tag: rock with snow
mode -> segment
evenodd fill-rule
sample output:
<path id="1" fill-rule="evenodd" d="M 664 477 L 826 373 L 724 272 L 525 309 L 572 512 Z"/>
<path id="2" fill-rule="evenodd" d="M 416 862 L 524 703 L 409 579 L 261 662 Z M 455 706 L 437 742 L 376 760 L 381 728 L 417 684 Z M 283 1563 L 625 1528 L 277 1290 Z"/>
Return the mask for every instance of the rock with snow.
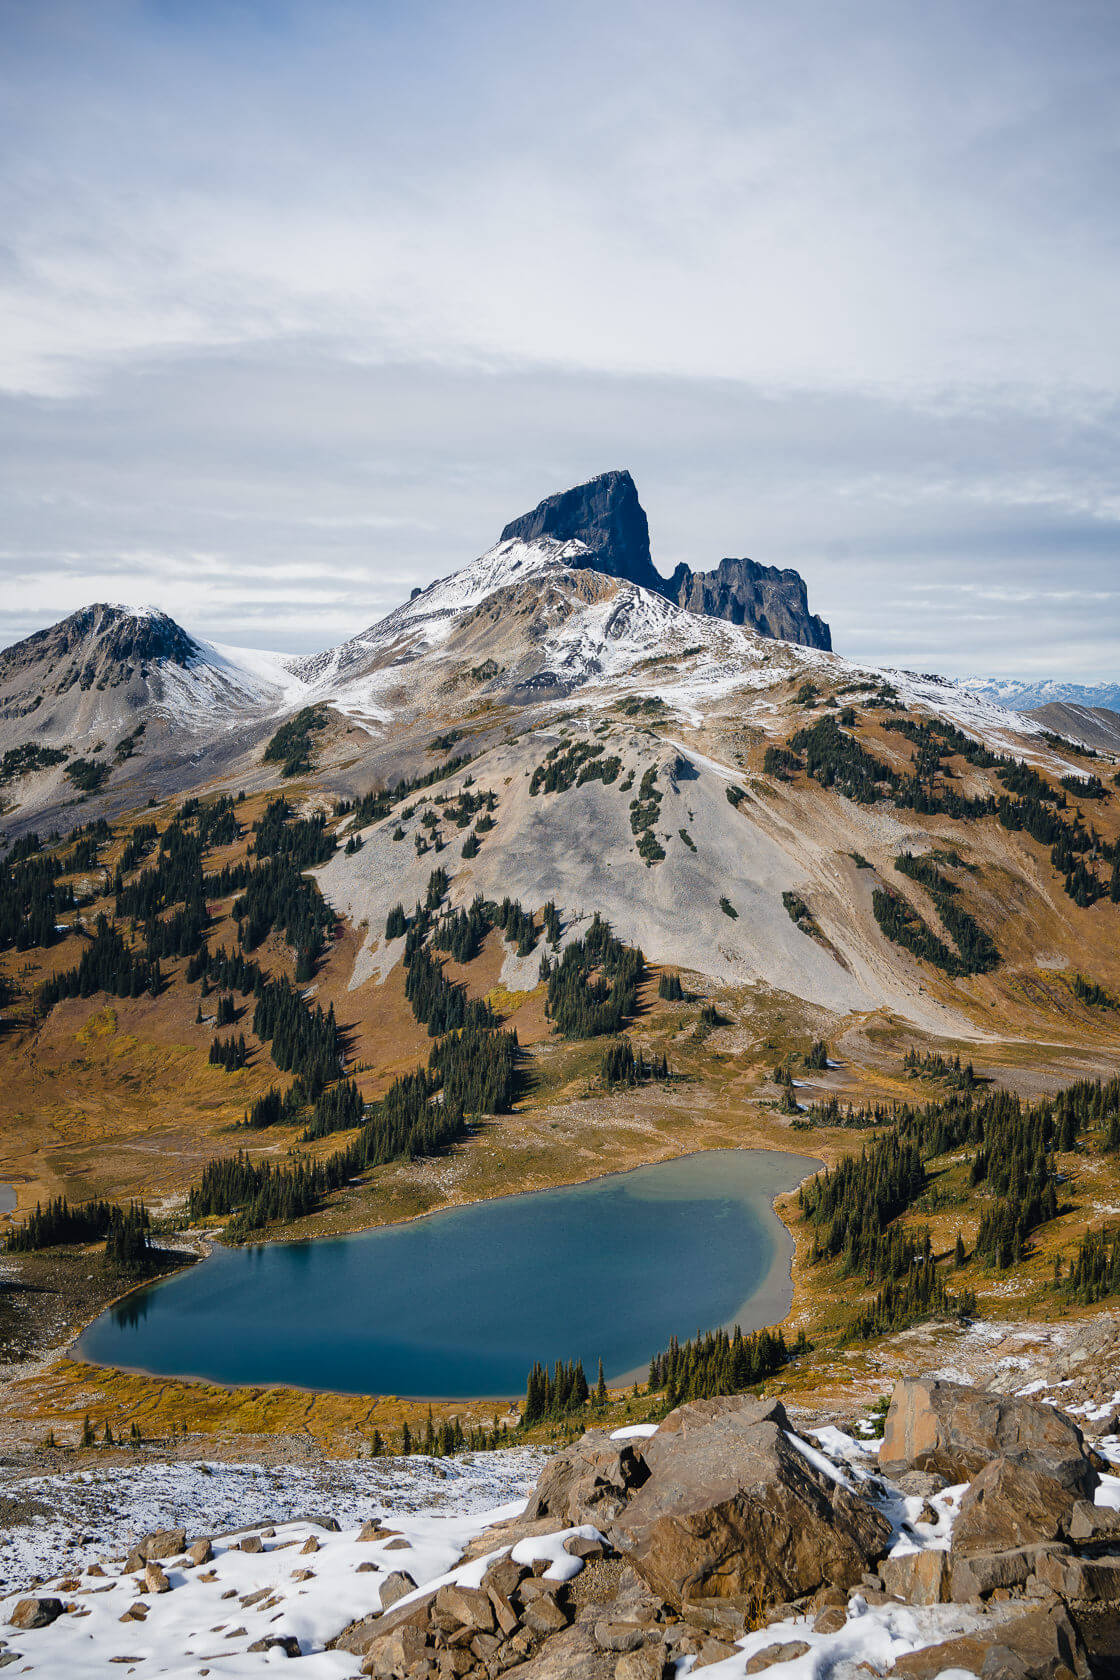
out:
<path id="1" fill-rule="evenodd" d="M 712 1412 L 683 1406 L 647 1445 L 647 1478 L 637 1487 L 610 1528 L 610 1537 L 650 1586 L 678 1610 L 707 1600 L 728 1601 L 750 1615 L 760 1606 L 799 1598 L 825 1583 L 851 1587 L 887 1547 L 891 1524 L 830 1461 L 792 1431 L 781 1403 L 743 1399 L 738 1407 Z"/>

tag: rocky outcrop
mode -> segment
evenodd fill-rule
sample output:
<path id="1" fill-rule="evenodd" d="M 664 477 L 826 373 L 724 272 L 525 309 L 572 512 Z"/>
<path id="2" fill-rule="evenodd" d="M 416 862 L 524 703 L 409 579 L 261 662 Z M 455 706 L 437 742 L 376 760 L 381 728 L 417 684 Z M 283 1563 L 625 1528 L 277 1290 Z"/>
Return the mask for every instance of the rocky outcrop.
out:
<path id="1" fill-rule="evenodd" d="M 953 1549 L 965 1554 L 998 1551 L 1066 1537 L 1078 1497 L 1074 1489 L 1034 1465 L 1001 1457 L 990 1461 L 971 1482 L 963 1498 L 953 1532 Z M 1096 1479 L 1086 1459 L 1086 1474 Z"/>
<path id="2" fill-rule="evenodd" d="M 611 471 L 572 489 L 548 497 L 533 510 L 504 526 L 500 540 L 518 539 L 528 543 L 546 536 L 560 541 L 580 540 L 589 551 L 589 567 L 657 593 L 690 612 L 750 627 L 763 635 L 825 650 L 831 650 L 830 628 L 821 618 L 809 612 L 806 585 L 796 570 L 764 566 L 749 559 L 726 558 L 712 571 L 696 572 L 682 562 L 668 581 L 655 569 L 651 555 L 648 522 L 629 471 Z"/>
<path id="3" fill-rule="evenodd" d="M 574 1447 L 554 1458 L 544 1470 L 524 1512 L 524 1521 L 532 1523 L 548 1517 L 554 1526 L 575 1526 L 586 1523 L 604 1524 L 618 1515 L 633 1490 L 641 1486 L 649 1475 L 645 1459 L 634 1443 L 613 1443 L 605 1432 L 597 1431 L 587 1433 Z"/>
<path id="4" fill-rule="evenodd" d="M 1013 1463 L 1029 1463 L 1032 1470 L 1050 1477 L 1077 1494 L 1090 1496 L 1097 1475 L 1086 1453 L 1080 1428 L 1054 1407 L 949 1382 L 908 1380 L 897 1384 L 887 1414 L 879 1457 L 881 1467 L 890 1476 L 914 1470 L 936 1472 L 952 1483 L 970 1479 L 994 1459 L 1002 1457 Z"/>
<path id="5" fill-rule="evenodd" d="M 745 558 L 725 558 L 711 571 L 696 573 L 682 563 L 662 591 L 676 604 L 692 612 L 748 626 L 766 636 L 828 651 L 832 648 L 830 628 L 824 620 L 809 611 L 805 581 L 795 569 L 766 566 Z"/>
<path id="6" fill-rule="evenodd" d="M 1090 1680 L 1091 1672 L 1084 1649 L 1067 1611 L 1060 1605 L 1032 1611 L 1004 1623 L 991 1633 L 968 1635 L 926 1647 L 901 1658 L 890 1672 L 904 1680 L 931 1680 L 950 1671 L 962 1671 L 986 1680 Z"/>
<path id="7" fill-rule="evenodd" d="M 883 1514 L 850 1487 L 824 1473 L 791 1428 L 781 1403 L 745 1399 L 713 1416 L 704 1408 L 682 1407 L 671 1419 L 665 1436 L 654 1436 L 643 1456 L 648 1474 L 610 1530 L 612 1539 L 649 1585 L 678 1610 L 697 1602 L 729 1600 L 750 1615 L 768 1605 L 804 1596 L 825 1583 L 850 1588 L 884 1551 L 892 1529 Z"/>
<path id="8" fill-rule="evenodd" d="M 902 1605 L 922 1611 L 899 1624 L 927 1641 L 898 1659 L 891 1674 L 917 1680 L 960 1669 L 984 1680 L 1088 1680 L 1120 1674 L 1120 1515 L 1091 1501 L 1099 1472 L 1074 1423 L 1051 1406 L 952 1384 L 905 1382 L 895 1390 L 882 1451 L 884 1465 L 904 1467 L 894 1488 L 866 1470 L 857 1450 L 847 1467 L 827 1457 L 796 1429 L 779 1401 L 738 1396 L 693 1402 L 673 1410 L 652 1436 L 619 1441 L 594 1431 L 549 1461 L 523 1513 L 481 1532 L 467 1552 L 459 1576 L 348 1627 L 334 1644 L 360 1658 L 362 1672 L 388 1680 L 433 1680 L 451 1674 L 482 1680 L 512 1671 L 527 1680 L 666 1680 L 686 1658 L 696 1673 L 748 1650 L 740 1671 L 752 1675 L 813 1652 L 817 1673 L 859 1672 L 857 1623 L 874 1609 L 889 1617 Z M 921 1516 L 899 1517 L 903 1494 L 932 1502 Z M 929 1530 L 939 1510 L 956 1510 L 951 1535 Z M 962 1498 L 942 1497 L 948 1480 L 969 1482 Z"/>
<path id="9" fill-rule="evenodd" d="M 610 471 L 583 484 L 545 498 L 535 509 L 505 525 L 500 541 L 518 539 L 528 543 L 546 536 L 561 541 L 579 540 L 589 549 L 589 567 L 661 594 L 666 586 L 652 564 L 647 516 L 641 506 L 634 481 L 628 471 Z"/>

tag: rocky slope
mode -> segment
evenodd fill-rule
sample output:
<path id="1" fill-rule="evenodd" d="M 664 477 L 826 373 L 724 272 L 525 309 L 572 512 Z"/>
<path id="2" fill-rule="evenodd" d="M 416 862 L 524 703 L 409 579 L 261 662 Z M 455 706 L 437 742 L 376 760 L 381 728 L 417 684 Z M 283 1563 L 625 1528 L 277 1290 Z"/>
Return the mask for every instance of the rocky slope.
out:
<path id="1" fill-rule="evenodd" d="M 262 1522 L 259 1493 L 239 1472 L 250 1526 L 218 1533 L 189 1498 L 166 1526 L 134 1538 L 123 1534 L 97 1564 L 81 1547 L 64 1574 L 18 1584 L 0 1604 L 8 1657 L 28 1673 L 91 1672 L 109 1662 L 145 1663 L 144 1673 L 253 1675 L 288 1657 L 322 1680 L 367 1673 L 385 1680 L 491 1679 L 508 1672 L 528 1680 L 658 1680 L 704 1669 L 725 1680 L 772 1670 L 784 1680 L 853 1680 L 861 1674 L 996 1680 L 1108 1680 L 1120 1659 L 1120 1439 L 1113 1433 L 1118 1397 L 1078 1419 L 1038 1400 L 926 1379 L 896 1386 L 879 1443 L 867 1418 L 846 1429 L 831 1418 L 748 1395 L 689 1402 L 654 1424 L 588 1434 L 545 1464 L 526 1502 L 514 1492 L 525 1461 L 509 1462 L 510 1504 L 469 1517 L 453 1484 L 442 1515 L 404 1498 L 409 1460 L 395 1472 L 398 1502 L 371 1504 L 356 1522 L 352 1495 L 312 1520 Z M 501 1477 L 509 1455 L 496 1453 L 465 1467 L 465 1486 Z M 214 1512 L 226 1506 L 221 1468 L 215 1465 Z M 418 1486 L 431 1488 L 431 1468 L 418 1461 Z"/>
<path id="2" fill-rule="evenodd" d="M 214 645 L 193 637 L 164 612 L 98 602 L 0 652 L 0 810 L 7 801 L 28 812 L 48 814 L 81 794 L 100 794 L 111 781 L 115 791 L 145 775 L 147 793 L 191 783 L 201 750 L 212 755 L 214 769 L 230 756 L 230 736 L 254 739 L 268 717 L 297 699 L 303 687 L 278 656 Z"/>
<path id="3" fill-rule="evenodd" d="M 1070 702 L 1053 702 L 1042 706 L 1030 708 L 1028 714 L 1045 729 L 1071 740 L 1110 754 L 1120 753 L 1120 711 L 1106 706 L 1081 705 Z"/>

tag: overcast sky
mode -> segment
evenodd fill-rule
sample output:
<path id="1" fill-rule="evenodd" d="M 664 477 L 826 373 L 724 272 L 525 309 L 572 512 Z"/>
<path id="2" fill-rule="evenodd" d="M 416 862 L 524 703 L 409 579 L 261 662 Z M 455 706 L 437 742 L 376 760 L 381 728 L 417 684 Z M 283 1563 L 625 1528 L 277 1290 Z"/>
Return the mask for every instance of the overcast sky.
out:
<path id="1" fill-rule="evenodd" d="M 338 641 L 491 544 L 504 522 L 552 491 L 614 466 L 634 471 L 662 572 L 732 554 L 799 568 L 842 653 L 931 670 L 1114 681 L 1120 678 L 1120 9 L 1115 2 L 778 0 L 435 4 L 420 0 L 0 0 L 0 643 L 16 639 L 95 598 L 157 603 L 198 633 L 239 644 L 306 650 Z"/>

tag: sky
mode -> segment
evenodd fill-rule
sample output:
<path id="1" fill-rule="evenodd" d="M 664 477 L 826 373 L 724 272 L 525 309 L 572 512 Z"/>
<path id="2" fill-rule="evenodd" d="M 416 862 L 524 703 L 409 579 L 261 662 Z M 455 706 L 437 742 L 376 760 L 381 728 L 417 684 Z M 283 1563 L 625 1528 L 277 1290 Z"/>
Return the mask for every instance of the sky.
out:
<path id="1" fill-rule="evenodd" d="M 1032 0 L 771 0 L 441 4 L 418 0 L 0 0 L 0 645 L 100 599 L 158 604 L 196 633 L 234 644 L 308 652 L 341 640 L 491 545 L 504 523 L 552 492 L 617 466 L 635 474 L 661 571 L 735 554 L 799 569 L 840 653 L 924 670 L 1115 683 L 1120 668 L 1120 7 Z"/>

